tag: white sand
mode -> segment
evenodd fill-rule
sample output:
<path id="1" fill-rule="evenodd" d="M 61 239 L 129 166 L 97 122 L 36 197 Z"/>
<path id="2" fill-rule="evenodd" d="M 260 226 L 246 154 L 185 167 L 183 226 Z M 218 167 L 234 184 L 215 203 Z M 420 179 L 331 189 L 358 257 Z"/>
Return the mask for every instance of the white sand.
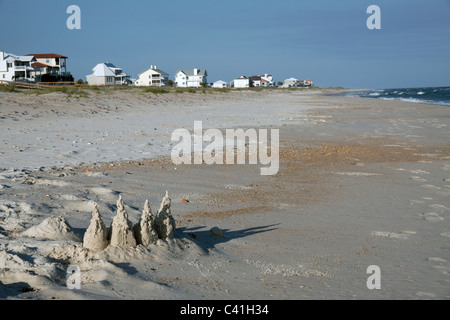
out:
<path id="1" fill-rule="evenodd" d="M 143 96 L 121 92 L 82 99 L 68 99 L 63 95 L 35 96 L 0 92 L 0 299 L 386 299 L 448 299 L 450 278 L 449 250 L 450 224 L 450 164 L 448 108 L 403 102 L 335 97 L 288 91 L 264 91 L 215 94 L 151 95 Z M 258 166 L 176 166 L 164 159 L 144 160 L 153 156 L 167 154 L 170 149 L 170 132 L 181 127 L 191 129 L 195 120 L 203 120 L 205 127 L 223 128 L 277 125 L 282 141 L 280 174 L 273 177 L 261 177 Z M 81 270 L 81 291 L 66 288 L 67 267 L 76 264 Z M 368 290 L 366 268 L 377 264 L 381 270 L 381 290 Z M 110 245 L 104 242 L 105 226 L 113 226 Z M 120 195 L 125 203 L 115 203 Z M 151 213 L 161 203 L 159 210 Z"/>

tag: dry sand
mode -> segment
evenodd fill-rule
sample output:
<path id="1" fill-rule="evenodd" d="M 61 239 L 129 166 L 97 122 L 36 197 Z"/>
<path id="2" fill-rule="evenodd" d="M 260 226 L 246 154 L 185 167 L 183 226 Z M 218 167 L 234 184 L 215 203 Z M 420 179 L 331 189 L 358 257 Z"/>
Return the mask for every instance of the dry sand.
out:
<path id="1" fill-rule="evenodd" d="M 143 95 L 122 91 L 76 99 L 59 94 L 34 96 L 0 92 L 0 295 L 4 299 L 277 299 L 450 299 L 450 108 L 404 102 L 330 96 L 321 91 L 310 92 L 271 90 L 258 92 L 243 91 L 230 93 Z M 194 120 L 203 120 L 209 128 L 256 127 L 281 129 L 280 172 L 275 176 L 260 176 L 259 165 L 174 165 L 167 156 L 171 149 L 170 133 L 181 126 L 192 130 Z M 174 239 L 131 248 L 109 247 L 99 253 L 86 249 L 73 236 L 73 232 L 82 238 L 91 221 L 93 207 L 96 202 L 106 226 L 110 226 L 116 212 L 116 202 L 120 194 L 132 225 L 138 223 L 147 198 L 153 213 L 157 211 L 167 189 L 172 200 L 172 211 L 177 227 Z M 68 238 L 49 239 L 32 237 L 48 217 L 63 217 L 70 227 Z M 69 290 L 66 285 L 67 267 L 77 265 L 81 270 L 81 290 Z M 378 265 L 381 271 L 381 290 L 369 290 L 367 267 Z"/>

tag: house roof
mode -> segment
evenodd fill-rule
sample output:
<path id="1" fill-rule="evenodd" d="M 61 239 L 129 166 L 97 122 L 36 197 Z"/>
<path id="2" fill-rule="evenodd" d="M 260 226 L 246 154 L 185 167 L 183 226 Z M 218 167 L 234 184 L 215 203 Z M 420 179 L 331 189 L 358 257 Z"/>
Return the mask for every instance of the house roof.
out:
<path id="1" fill-rule="evenodd" d="M 154 69 L 150 68 L 148 69 L 143 72 L 138 74 L 139 75 L 140 75 L 150 70 L 154 71 L 156 73 L 163 75 L 169 75 L 169 74 L 159 69 Z"/>
<path id="2" fill-rule="evenodd" d="M 67 59 L 68 57 L 61 55 L 53 53 L 44 53 L 40 54 L 28 54 L 25 56 L 34 56 L 36 58 L 60 58 Z"/>
<path id="3" fill-rule="evenodd" d="M 20 56 L 10 53 L 6 53 L 5 51 L 5 56 L 4 60 L 7 61 L 14 61 L 31 62 L 36 61 L 35 57 L 33 56 Z"/>
<path id="4" fill-rule="evenodd" d="M 113 64 L 109 62 L 103 63 L 105 65 L 109 68 L 119 69 L 121 68 L 118 68 Z"/>
<path id="5" fill-rule="evenodd" d="M 155 71 L 160 74 L 164 75 L 168 75 L 169 74 L 159 69 L 152 69 Z"/>
<path id="6" fill-rule="evenodd" d="M 219 80 L 213 83 L 217 84 L 227 84 L 227 82 L 221 80 Z"/>
<path id="7" fill-rule="evenodd" d="M 179 70 L 175 73 L 182 72 L 187 76 L 194 76 L 194 69 L 186 69 L 184 70 Z M 206 69 L 197 69 L 198 71 L 197 75 L 204 76 L 208 75 Z"/>
<path id="8" fill-rule="evenodd" d="M 115 76 L 115 73 L 104 63 L 99 63 L 93 68 L 93 72 L 95 76 Z"/>
<path id="9" fill-rule="evenodd" d="M 34 68 L 35 67 L 52 67 L 48 65 L 43 63 L 37 62 L 33 63 L 30 65 Z"/>

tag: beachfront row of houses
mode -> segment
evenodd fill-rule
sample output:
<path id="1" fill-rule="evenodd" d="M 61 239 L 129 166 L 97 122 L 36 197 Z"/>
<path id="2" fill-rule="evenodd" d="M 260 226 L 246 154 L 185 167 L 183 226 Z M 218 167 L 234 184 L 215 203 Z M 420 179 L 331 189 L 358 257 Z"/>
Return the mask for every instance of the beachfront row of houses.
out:
<path id="1" fill-rule="evenodd" d="M 231 81 L 230 83 L 220 80 L 213 83 L 208 83 L 208 74 L 206 69 L 192 68 L 194 69 L 177 70 L 174 76 L 174 81 L 169 80 L 169 74 L 153 65 L 149 68 L 139 74 L 137 79 L 133 79 L 120 68 L 109 62 L 97 64 L 92 70 L 92 74 L 86 76 L 86 82 L 90 85 L 121 85 L 154 86 L 161 87 L 173 85 L 177 87 L 197 87 L 208 86 L 216 88 L 228 88 L 273 87 L 278 85 L 273 81 L 273 76 L 269 74 L 246 76 L 239 77 Z M 0 51 L 0 82 L 16 81 L 25 82 L 55 82 L 74 81 L 73 77 L 67 70 L 67 61 L 68 57 L 61 55 L 52 53 L 46 54 L 29 54 L 22 56 Z M 313 86 L 312 80 L 299 80 L 294 78 L 286 79 L 282 87 L 308 87 Z"/>

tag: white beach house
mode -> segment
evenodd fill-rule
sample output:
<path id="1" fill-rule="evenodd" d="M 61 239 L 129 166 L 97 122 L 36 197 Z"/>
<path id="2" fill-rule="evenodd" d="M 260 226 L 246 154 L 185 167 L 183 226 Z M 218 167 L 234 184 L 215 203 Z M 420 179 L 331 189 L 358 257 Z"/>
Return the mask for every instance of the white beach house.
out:
<path id="1" fill-rule="evenodd" d="M 217 80 L 219 81 L 214 82 L 212 86 L 214 88 L 227 88 L 229 86 L 227 82 L 221 80 Z"/>
<path id="2" fill-rule="evenodd" d="M 233 80 L 232 82 L 232 86 L 235 88 L 248 88 L 252 86 L 252 83 L 250 79 L 244 76 L 242 76 L 238 78 Z"/>
<path id="3" fill-rule="evenodd" d="M 208 75 L 206 70 L 205 69 L 201 69 L 193 68 L 195 69 L 183 70 L 178 70 L 175 74 L 175 85 L 178 87 L 201 87 L 203 83 L 207 83 L 207 77 Z"/>
<path id="4" fill-rule="evenodd" d="M 134 82 L 136 86 L 160 86 L 158 87 L 167 86 L 168 84 L 169 78 L 169 74 L 159 69 L 158 70 L 156 64 L 155 66 L 151 65 L 150 68 L 143 72 L 138 75 L 138 79 Z"/>
<path id="5" fill-rule="evenodd" d="M 2 51 L 0 51 L 0 82 L 5 81 L 19 81 L 34 82 L 33 73 L 34 70 L 31 64 L 36 62 L 36 58 L 32 56 L 20 56 Z"/>
<path id="6" fill-rule="evenodd" d="M 296 87 L 312 87 L 313 85 L 313 81 L 311 80 L 299 80 L 295 78 L 289 78 L 284 81 L 283 88 Z"/>
<path id="7" fill-rule="evenodd" d="M 93 69 L 93 74 L 85 76 L 89 85 L 122 85 L 130 83 L 130 77 L 125 72 L 124 74 L 122 69 L 117 67 L 109 62 L 106 63 L 100 63 L 96 65 Z"/>
<path id="8" fill-rule="evenodd" d="M 285 78 L 284 83 L 282 87 L 287 87 L 285 88 L 292 87 L 298 87 L 299 85 L 299 80 L 295 78 L 291 77 L 293 78 L 286 79 Z"/>

